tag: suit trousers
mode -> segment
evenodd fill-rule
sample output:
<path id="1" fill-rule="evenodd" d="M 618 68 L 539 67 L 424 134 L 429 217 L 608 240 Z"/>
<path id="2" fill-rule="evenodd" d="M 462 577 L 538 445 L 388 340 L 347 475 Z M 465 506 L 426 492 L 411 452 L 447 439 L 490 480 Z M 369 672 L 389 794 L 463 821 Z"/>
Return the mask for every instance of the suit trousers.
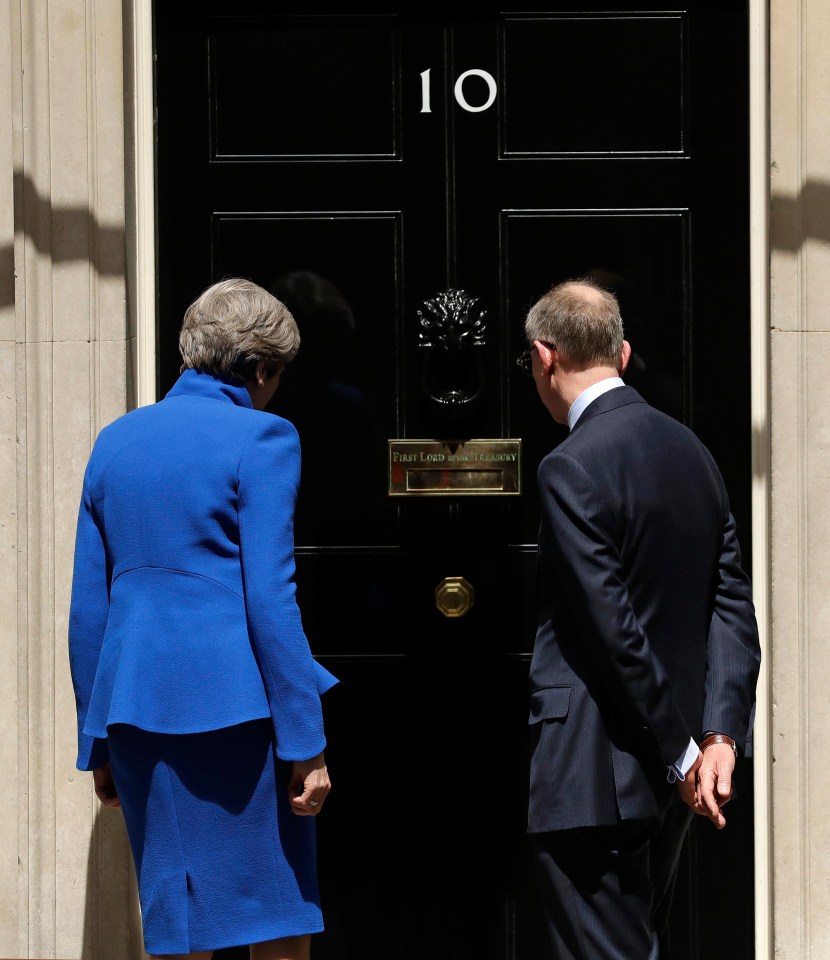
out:
<path id="1" fill-rule="evenodd" d="M 671 802 L 661 821 L 626 820 L 612 826 L 587 827 L 532 835 L 534 856 L 546 924 L 555 960 L 670 960 L 667 925 L 681 848 L 693 814 L 679 799 Z"/>

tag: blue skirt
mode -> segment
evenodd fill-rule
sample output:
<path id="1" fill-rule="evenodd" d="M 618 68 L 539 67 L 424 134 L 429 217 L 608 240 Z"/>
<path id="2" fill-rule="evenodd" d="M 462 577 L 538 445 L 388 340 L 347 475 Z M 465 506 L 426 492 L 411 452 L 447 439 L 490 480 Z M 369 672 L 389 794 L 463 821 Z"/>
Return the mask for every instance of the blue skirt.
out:
<path id="1" fill-rule="evenodd" d="M 107 731 L 112 771 L 122 806 L 138 879 L 145 947 L 150 954 L 184 954 L 322 931 L 323 927 L 316 876 L 315 818 L 293 815 L 286 790 L 292 766 L 275 758 L 271 720 L 257 720 L 222 729 L 196 734 L 163 734 L 147 732 L 128 725 L 115 725 Z"/>

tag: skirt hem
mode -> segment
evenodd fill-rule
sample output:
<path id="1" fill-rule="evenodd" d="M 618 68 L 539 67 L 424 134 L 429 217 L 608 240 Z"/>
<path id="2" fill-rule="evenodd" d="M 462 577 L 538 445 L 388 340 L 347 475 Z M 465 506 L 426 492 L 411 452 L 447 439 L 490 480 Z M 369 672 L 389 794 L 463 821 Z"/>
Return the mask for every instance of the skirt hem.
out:
<path id="1" fill-rule="evenodd" d="M 220 936 L 208 943 L 191 942 L 187 944 L 153 944 L 145 942 L 145 951 L 149 954 L 156 956 L 163 956 L 169 954 L 186 954 L 194 952 L 204 952 L 254 944 L 279 939 L 297 936 L 313 935 L 324 932 L 323 923 L 315 924 L 299 925 L 303 928 L 286 924 L 278 924 L 271 928 L 259 928 L 250 932 L 250 939 L 230 934 Z"/>

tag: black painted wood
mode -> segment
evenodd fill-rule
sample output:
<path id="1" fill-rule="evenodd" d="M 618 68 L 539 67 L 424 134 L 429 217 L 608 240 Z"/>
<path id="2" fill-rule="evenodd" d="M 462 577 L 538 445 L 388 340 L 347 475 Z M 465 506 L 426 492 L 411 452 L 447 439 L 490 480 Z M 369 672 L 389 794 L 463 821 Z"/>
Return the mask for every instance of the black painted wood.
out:
<path id="1" fill-rule="evenodd" d="M 670 11 L 653 2 L 535 7 L 522 3 L 448 3 L 432 18 L 413 5 L 365 3 L 350 14 L 335 3 L 210 2 L 156 5 L 160 391 L 168 389 L 178 372 L 177 335 L 184 308 L 203 287 L 226 275 L 245 275 L 270 288 L 292 308 L 301 329 L 303 349 L 284 377 L 273 408 L 296 423 L 304 446 L 304 472 L 297 521 L 299 595 L 312 648 L 343 681 L 326 702 L 334 792 L 320 821 L 321 877 L 329 933 L 315 941 L 316 958 L 540 960 L 546 954 L 523 837 L 527 774 L 526 675 L 534 628 L 535 464 L 562 437 L 515 366 L 526 308 L 552 284 L 570 276 L 594 275 L 617 291 L 637 358 L 630 379 L 652 403 L 691 424 L 713 451 L 726 477 L 748 555 L 750 460 L 748 274 L 747 31 L 745 3 L 696 1 Z M 521 498 L 391 501 L 386 495 L 386 438 L 441 436 L 443 428 L 421 393 L 416 311 L 424 300 L 453 285 L 481 298 L 487 310 L 486 391 L 468 435 L 522 437 L 525 492 Z M 676 958 L 747 960 L 753 956 L 751 760 L 744 763 L 725 835 L 697 824 L 680 875 L 673 929 Z M 477 602 L 467 617 L 447 621 L 434 608 L 434 588 L 443 577 L 459 575 L 474 584 Z M 499 91 L 489 110 L 466 112 L 454 99 L 455 80 L 469 69 L 490 73 Z M 460 91 L 472 107 L 488 99 L 486 79 L 471 74 Z M 430 70 L 430 113 L 423 113 L 422 71 Z"/>

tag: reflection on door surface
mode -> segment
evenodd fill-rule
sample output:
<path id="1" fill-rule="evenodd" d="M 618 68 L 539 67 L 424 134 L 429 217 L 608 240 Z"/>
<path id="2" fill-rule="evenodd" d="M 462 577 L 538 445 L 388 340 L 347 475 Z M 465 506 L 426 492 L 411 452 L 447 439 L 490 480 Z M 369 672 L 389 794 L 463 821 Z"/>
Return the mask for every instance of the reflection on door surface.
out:
<path id="1" fill-rule="evenodd" d="M 328 932 L 314 943 L 315 958 L 541 960 L 546 954 L 524 839 L 527 773 L 527 671 L 535 626 L 536 464 L 563 437 L 516 366 L 526 308 L 554 282 L 590 275 L 617 292 L 634 354 L 628 378 L 649 402 L 691 425 L 713 451 L 730 489 L 746 556 L 749 552 L 749 416 L 747 48 L 746 4 L 692 2 L 679 12 L 651 3 L 589 5 L 577 2 L 528 13 L 527 4 L 449 4 L 432 20 L 402 5 L 362 5 L 352 14 L 332 4 L 279 5 L 240 1 L 156 5 L 159 255 L 159 382 L 166 392 L 178 371 L 177 334 L 184 308 L 203 287 L 225 276 L 244 275 L 269 288 L 290 307 L 299 325 L 303 348 L 284 376 L 272 409 L 295 423 L 302 439 L 303 473 L 296 528 L 299 597 L 312 649 L 343 683 L 327 697 L 328 757 L 335 789 L 319 822 L 322 891 Z M 724 834 L 696 827 L 681 868 L 673 927 L 677 958 L 753 956 L 751 761 L 742 761 L 738 798 Z M 521 440 L 521 494 L 389 496 L 389 440 Z M 425 371 L 424 304 L 461 290 L 477 305 L 482 337 L 465 340 L 455 358 L 434 352 Z"/>

